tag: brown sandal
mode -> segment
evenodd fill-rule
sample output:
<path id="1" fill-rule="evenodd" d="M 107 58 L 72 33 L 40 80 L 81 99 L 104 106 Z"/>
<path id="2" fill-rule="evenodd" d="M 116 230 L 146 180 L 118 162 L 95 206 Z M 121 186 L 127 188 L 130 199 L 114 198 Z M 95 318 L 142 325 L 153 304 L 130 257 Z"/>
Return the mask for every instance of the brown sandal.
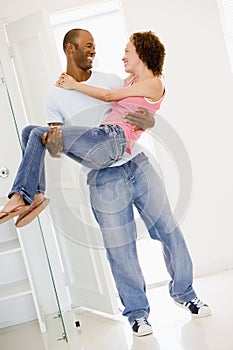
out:
<path id="1" fill-rule="evenodd" d="M 32 201 L 32 204 L 28 207 L 26 211 L 25 211 L 20 215 L 19 216 L 16 221 L 15 226 L 19 228 L 20 227 L 22 227 L 30 223 L 46 208 L 50 201 L 50 199 L 46 198 L 45 198 L 42 200 L 34 201 L 34 204 Z"/>
<path id="2" fill-rule="evenodd" d="M 6 222 L 12 218 L 23 213 L 24 212 L 31 206 L 28 205 L 20 205 L 9 211 L 1 211 L 0 214 L 4 214 L 0 219 L 0 223 L 2 223 Z"/>

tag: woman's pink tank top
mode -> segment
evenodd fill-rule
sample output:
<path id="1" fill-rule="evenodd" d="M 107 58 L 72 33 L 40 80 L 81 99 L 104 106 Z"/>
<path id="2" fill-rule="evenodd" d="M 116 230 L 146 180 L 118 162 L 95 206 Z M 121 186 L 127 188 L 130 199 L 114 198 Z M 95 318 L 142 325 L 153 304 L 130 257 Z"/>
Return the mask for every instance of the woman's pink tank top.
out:
<path id="1" fill-rule="evenodd" d="M 144 130 L 134 130 L 135 126 L 129 124 L 124 121 L 124 115 L 130 112 L 134 113 L 139 107 L 145 108 L 154 116 L 157 111 L 159 110 L 161 103 L 164 100 L 165 92 L 159 101 L 153 102 L 149 100 L 144 97 L 129 97 L 116 101 L 112 102 L 112 110 L 109 114 L 104 120 L 101 124 L 115 125 L 119 125 L 123 129 L 128 145 L 126 152 L 130 153 L 135 141 L 140 137 Z M 134 81 L 135 77 L 133 77 L 126 86 L 132 85 L 133 81 Z"/>

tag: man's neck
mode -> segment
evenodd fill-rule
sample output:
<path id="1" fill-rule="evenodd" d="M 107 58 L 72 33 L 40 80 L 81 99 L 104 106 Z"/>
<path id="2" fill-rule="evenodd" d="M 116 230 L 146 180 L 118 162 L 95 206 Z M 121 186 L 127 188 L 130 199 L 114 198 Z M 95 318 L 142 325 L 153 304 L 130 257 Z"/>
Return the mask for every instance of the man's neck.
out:
<path id="1" fill-rule="evenodd" d="M 71 75 L 77 82 L 87 81 L 90 77 L 92 73 L 91 70 L 83 70 L 76 68 L 76 69 L 68 67 L 67 68 L 67 74 Z"/>

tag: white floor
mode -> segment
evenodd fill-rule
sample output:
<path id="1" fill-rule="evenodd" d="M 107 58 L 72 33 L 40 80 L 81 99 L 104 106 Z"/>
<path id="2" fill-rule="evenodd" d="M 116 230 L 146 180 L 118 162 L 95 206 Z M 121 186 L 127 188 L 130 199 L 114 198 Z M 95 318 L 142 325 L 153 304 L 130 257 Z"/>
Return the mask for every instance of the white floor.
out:
<path id="1" fill-rule="evenodd" d="M 152 325 L 154 330 L 154 334 L 142 338 L 138 338 L 132 335 L 130 326 L 126 320 L 122 318 L 115 320 L 107 319 L 97 315 L 92 315 L 85 312 L 77 313 L 74 319 L 79 320 L 81 327 L 79 331 L 73 327 L 73 316 L 72 314 L 72 322 L 70 316 L 66 316 L 65 320 L 67 324 L 67 331 L 70 336 L 70 340 L 67 344 L 64 340 L 57 340 L 62 334 L 60 324 L 58 319 L 50 318 L 48 321 L 48 334 L 41 335 L 36 321 L 0 330 L 0 350 L 64 350 L 140 350 L 233 350 L 233 299 L 232 295 L 233 287 L 233 270 L 223 272 L 200 278 L 195 280 L 195 288 L 201 298 L 211 306 L 213 315 L 205 319 L 192 319 L 190 315 L 184 310 L 175 306 L 168 294 L 167 287 L 162 287 L 154 289 L 148 290 L 148 295 L 151 307 L 151 312 L 149 320 Z M 69 322 L 72 324 L 71 328 Z"/>

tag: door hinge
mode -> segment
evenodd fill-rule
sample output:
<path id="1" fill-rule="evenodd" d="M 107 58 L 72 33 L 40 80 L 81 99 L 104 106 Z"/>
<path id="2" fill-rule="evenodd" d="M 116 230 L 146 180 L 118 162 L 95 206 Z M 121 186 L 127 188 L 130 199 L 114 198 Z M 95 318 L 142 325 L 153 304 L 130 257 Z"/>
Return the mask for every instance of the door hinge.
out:
<path id="1" fill-rule="evenodd" d="M 13 58 L 13 54 L 11 46 L 8 46 L 8 51 L 10 58 Z"/>

